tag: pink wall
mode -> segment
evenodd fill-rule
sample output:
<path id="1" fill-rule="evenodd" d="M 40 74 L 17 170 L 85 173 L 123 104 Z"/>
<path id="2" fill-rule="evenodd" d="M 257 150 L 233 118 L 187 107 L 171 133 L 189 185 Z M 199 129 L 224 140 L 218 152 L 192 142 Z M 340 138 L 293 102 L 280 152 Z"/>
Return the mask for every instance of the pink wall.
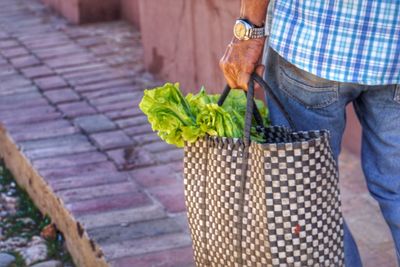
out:
<path id="1" fill-rule="evenodd" d="M 70 21 L 74 23 L 78 23 L 79 21 L 79 15 L 78 0 L 42 0 L 44 3 L 54 9 L 65 17 Z"/>
<path id="2" fill-rule="evenodd" d="M 140 21 L 139 4 L 139 0 L 121 0 L 121 12 L 122 18 L 132 23 L 139 29 L 140 27 Z"/>
<path id="3" fill-rule="evenodd" d="M 113 20 L 120 17 L 120 0 L 41 0 L 48 5 L 68 19 L 70 21 L 76 24 L 92 22 L 101 21 Z"/>
<path id="4" fill-rule="evenodd" d="M 240 0 L 161 0 L 155 1 L 139 0 L 141 32 L 145 53 L 145 64 L 149 70 L 165 80 L 181 82 L 182 87 L 187 91 L 197 90 L 204 84 L 209 90 L 220 91 L 225 82 L 218 66 L 218 61 L 232 36 L 232 26 L 236 17 L 238 16 Z"/>

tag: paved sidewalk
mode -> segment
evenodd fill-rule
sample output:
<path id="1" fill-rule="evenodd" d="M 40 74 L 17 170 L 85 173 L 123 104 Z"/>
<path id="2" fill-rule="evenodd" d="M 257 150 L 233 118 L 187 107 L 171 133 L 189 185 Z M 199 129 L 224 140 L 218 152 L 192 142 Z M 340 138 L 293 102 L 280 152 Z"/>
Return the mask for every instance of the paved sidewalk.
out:
<path id="1" fill-rule="evenodd" d="M 140 34 L 125 22 L 118 22 L 80 26 L 70 26 L 62 19 L 54 15 L 35 0 L 2 0 L 0 4 L 0 120 L 22 153 L 60 200 L 63 206 L 77 222 L 78 232 L 87 234 L 92 246 L 98 246 L 101 252 L 97 257 L 104 257 L 112 266 L 193 266 L 191 244 L 186 223 L 182 177 L 182 151 L 165 144 L 153 133 L 137 106 L 142 94 L 143 89 L 155 86 L 160 83 L 143 70 Z M 341 159 L 344 211 L 349 224 L 355 235 L 367 267 L 383 266 L 388 267 L 395 266 L 395 259 L 389 234 L 376 205 L 366 192 L 358 159 L 345 151 Z"/>

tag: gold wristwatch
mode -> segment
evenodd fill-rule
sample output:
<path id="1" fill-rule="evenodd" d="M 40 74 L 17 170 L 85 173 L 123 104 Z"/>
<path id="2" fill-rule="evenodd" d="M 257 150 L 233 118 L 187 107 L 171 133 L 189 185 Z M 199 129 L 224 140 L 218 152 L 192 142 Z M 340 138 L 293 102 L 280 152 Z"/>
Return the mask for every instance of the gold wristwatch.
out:
<path id="1" fill-rule="evenodd" d="M 265 27 L 259 27 L 252 24 L 249 21 L 245 19 L 237 19 L 235 24 L 234 27 L 233 32 L 235 37 L 240 40 L 247 40 L 251 39 L 262 38 L 266 36 L 265 29 Z"/>

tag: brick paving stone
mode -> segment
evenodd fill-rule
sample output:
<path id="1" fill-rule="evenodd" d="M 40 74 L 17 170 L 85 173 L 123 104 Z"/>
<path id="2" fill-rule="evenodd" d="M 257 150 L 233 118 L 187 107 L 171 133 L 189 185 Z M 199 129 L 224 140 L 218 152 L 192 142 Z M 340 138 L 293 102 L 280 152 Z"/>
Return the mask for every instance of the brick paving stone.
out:
<path id="1" fill-rule="evenodd" d="M 4 67 L 8 65 L 8 63 L 6 59 L 0 54 L 0 66 Z"/>
<path id="2" fill-rule="evenodd" d="M 1 117 L 3 121 L 8 121 L 8 119 L 17 120 L 23 118 L 30 118 L 31 116 L 42 115 L 50 113 L 53 113 L 57 110 L 53 107 L 48 105 L 44 105 L 46 106 L 42 106 L 27 108 L 23 110 L 4 110 L 0 111 L 0 117 Z"/>
<path id="3" fill-rule="evenodd" d="M 109 158 L 110 158 L 115 162 L 119 169 L 127 170 L 151 165 L 155 164 L 155 162 L 152 155 L 146 151 L 141 149 L 137 149 L 134 147 L 128 147 L 120 149 L 110 150 L 106 152 Z"/>
<path id="4" fill-rule="evenodd" d="M 144 149 L 152 153 L 165 152 L 163 151 L 175 149 L 177 148 L 173 145 L 168 144 L 160 139 L 160 141 L 147 144 L 140 146 Z"/>
<path id="5" fill-rule="evenodd" d="M 108 131 L 116 129 L 116 125 L 109 119 L 105 116 L 101 114 L 97 114 L 97 115 L 84 116 L 75 118 L 74 123 L 85 132 L 88 133 L 92 133 Z"/>
<path id="6" fill-rule="evenodd" d="M 141 145 L 142 146 L 149 143 L 158 142 L 161 140 L 159 136 L 155 133 L 151 132 L 153 133 L 137 134 L 133 136 L 132 135 L 132 140 L 136 143 Z M 180 159 L 183 157 L 176 156 Z M 174 157 L 175 159 L 175 156 Z"/>
<path id="7" fill-rule="evenodd" d="M 182 212 L 180 213 L 176 213 L 171 216 L 181 228 L 181 230 L 182 230 L 187 233 L 190 234 L 190 231 L 188 221 L 187 213 L 186 212 Z"/>
<path id="8" fill-rule="evenodd" d="M 55 191 L 71 189 L 80 188 L 90 187 L 107 184 L 124 182 L 128 181 L 130 177 L 128 173 L 121 172 L 105 171 L 99 172 L 95 170 L 95 171 L 87 173 L 82 174 L 78 174 L 68 177 L 59 178 L 55 179 L 50 179 L 49 183 Z"/>
<path id="9" fill-rule="evenodd" d="M 85 135 L 81 134 L 74 134 L 70 135 L 66 135 L 57 137 L 50 138 L 31 141 L 21 142 L 19 144 L 21 148 L 25 151 L 40 149 L 47 148 L 53 148 L 59 146 L 64 146 L 68 145 L 73 146 L 81 145 L 83 143 L 88 143 L 88 139 Z"/>
<path id="10" fill-rule="evenodd" d="M 349 227 L 356 238 L 357 236 L 357 241 L 361 241 L 369 247 L 373 248 L 374 247 L 379 247 L 379 244 L 387 243 L 392 241 L 392 238 L 390 234 L 389 229 L 386 223 L 381 215 L 372 217 L 370 215 L 374 213 L 379 214 L 379 210 L 378 210 L 360 215 L 354 214 L 350 220 L 349 218 Z M 353 227 L 355 221 L 356 219 L 358 227 Z M 362 207 L 358 208 L 362 210 Z M 366 228 L 369 231 L 365 231 Z"/>
<path id="11" fill-rule="evenodd" d="M 139 256 L 135 256 L 120 258 L 115 260 L 111 262 L 111 266 L 116 267 L 133 267 L 131 266 L 140 267 L 158 266 L 161 267 L 194 267 L 192 247 L 188 246 L 186 247 L 166 250 L 164 251 L 143 254 Z"/>
<path id="12" fill-rule="evenodd" d="M 79 26 L 72 26 L 64 29 L 63 28 L 63 32 L 67 35 L 72 39 L 74 40 L 80 38 L 86 37 L 88 34 L 86 30 L 83 27 Z"/>
<path id="13" fill-rule="evenodd" d="M 1 63 L 1 57 L 0 59 L 0 77 L 5 77 L 10 75 L 17 74 L 17 72 L 12 66 L 5 62 Z"/>
<path id="14" fill-rule="evenodd" d="M 133 108 L 131 107 L 127 109 L 117 110 L 113 111 L 105 112 L 106 116 L 114 120 L 127 118 L 140 115 L 144 113 L 137 107 L 135 107 Z"/>
<path id="15" fill-rule="evenodd" d="M 7 125 L 7 128 L 12 135 L 13 139 L 18 142 L 48 138 L 58 136 L 60 136 L 77 133 L 77 129 L 66 122 L 61 120 L 55 120 L 57 121 L 52 120 L 52 121 L 31 124 L 29 125 L 17 125 L 13 126 Z"/>
<path id="16" fill-rule="evenodd" d="M 6 127 L 12 127 L 15 125 L 30 125 L 36 123 L 38 123 L 50 121 L 54 121 L 61 118 L 61 114 L 58 112 L 48 112 L 46 113 L 34 113 L 28 116 L 28 114 L 25 116 L 14 117 L 8 118 L 4 118 L 3 117 L 2 122 L 8 126 Z M 34 107 L 37 108 L 39 107 Z"/>
<path id="17" fill-rule="evenodd" d="M 103 153 L 97 152 L 87 152 L 83 153 L 69 155 L 65 155 L 57 157 L 53 157 L 44 159 L 33 160 L 33 164 L 36 168 L 40 169 L 57 168 L 61 168 L 81 165 L 94 163 L 98 163 L 106 161 L 107 159 Z"/>
<path id="18" fill-rule="evenodd" d="M 152 237 L 129 240 L 117 243 L 102 246 L 102 249 L 108 259 L 111 260 L 129 256 L 138 255 L 154 252 L 175 249 L 181 247 L 186 247 L 191 245 L 191 240 L 189 236 L 185 233 L 172 233 L 174 234 L 169 234 Z"/>
<path id="19" fill-rule="evenodd" d="M 112 95 L 108 96 L 104 96 L 99 98 L 93 99 L 90 100 L 91 103 L 96 106 L 102 105 L 115 103 L 119 103 L 120 101 L 124 101 L 128 99 L 132 99 L 132 108 L 138 104 L 143 94 L 142 92 L 125 92 L 123 93 L 116 93 Z"/>
<path id="20" fill-rule="evenodd" d="M 153 166 L 149 167 L 136 169 L 130 172 L 132 179 L 142 186 L 146 188 L 153 187 L 171 185 L 176 184 L 177 180 L 177 172 L 178 172 L 175 168 L 173 164 L 167 164 L 163 165 Z"/>
<path id="21" fill-rule="evenodd" d="M 108 45 L 99 45 L 95 47 L 93 47 L 91 48 L 91 52 L 97 56 L 103 56 L 117 53 L 118 51 L 119 50 L 115 47 L 111 47 Z"/>
<path id="22" fill-rule="evenodd" d="M 112 172 L 110 171 L 116 172 L 116 168 L 114 164 L 108 161 L 106 162 L 92 163 L 90 164 L 78 165 L 70 167 L 62 168 L 55 168 L 40 170 L 39 171 L 40 174 L 50 180 L 53 179 L 62 179 L 68 177 L 77 176 L 89 173 L 101 172 L 102 171 L 106 173 L 107 172 Z"/>
<path id="23" fill-rule="evenodd" d="M 0 107 L 1 107 L 8 104 L 23 103 L 28 103 L 30 100 L 35 99 L 44 99 L 40 93 L 36 91 L 35 92 L 23 93 L 18 93 L 0 98 Z"/>
<path id="24" fill-rule="evenodd" d="M 80 100 L 80 96 L 73 90 L 68 88 L 64 88 L 62 89 L 58 89 L 44 92 L 44 95 L 49 99 L 52 104 L 58 104 L 72 102 Z"/>
<path id="25" fill-rule="evenodd" d="M 6 40 L 10 38 L 10 35 L 5 32 L 0 32 L 0 40 Z"/>
<path id="26" fill-rule="evenodd" d="M 126 85 L 124 86 L 118 86 L 104 89 L 96 90 L 97 91 L 82 92 L 81 94 L 85 97 L 89 99 L 94 99 L 112 95 L 112 94 L 119 93 L 133 92 L 139 90 L 134 86 L 130 85 Z"/>
<path id="27" fill-rule="evenodd" d="M 85 37 L 77 39 L 76 42 L 80 45 L 84 46 L 85 47 L 91 47 L 100 44 L 104 43 L 103 42 L 99 37 L 95 36 L 85 36 Z"/>
<path id="28" fill-rule="evenodd" d="M 74 44 L 68 44 L 70 43 L 50 48 L 37 49 L 36 48 L 35 53 L 40 59 L 45 60 L 68 55 L 74 55 L 77 53 L 84 53 L 84 50 L 78 46 Z"/>
<path id="29" fill-rule="evenodd" d="M 51 69 L 46 66 L 42 65 L 37 66 L 28 68 L 21 69 L 21 71 L 24 75 L 26 77 L 30 79 L 39 78 L 52 75 L 54 73 Z"/>
<path id="30" fill-rule="evenodd" d="M 32 84 L 30 80 L 24 79 L 19 75 L 17 74 L 15 75 L 10 75 L 2 78 L 0 89 L 1 87 L 1 90 L 14 89 L 18 87 L 28 86 Z"/>
<path id="31" fill-rule="evenodd" d="M 63 68 L 67 67 L 80 65 L 94 62 L 95 60 L 86 53 L 82 53 L 80 54 L 76 54 L 73 56 L 65 56 L 52 59 L 45 60 L 46 65 L 47 65 L 52 68 Z"/>
<path id="32" fill-rule="evenodd" d="M 11 48 L 19 46 L 18 42 L 14 41 L 16 40 L 11 40 L 7 39 L 5 40 L 0 40 L 0 48 L 3 49 L 7 48 Z"/>
<path id="33" fill-rule="evenodd" d="M 1 88 L 0 93 L 0 95 L 1 97 L 14 95 L 17 94 L 29 93 L 33 92 L 37 92 L 38 90 L 35 86 L 29 85 L 25 86 L 13 87 L 5 88 Z M 13 103 L 8 103 L 8 106 L 13 106 Z M 33 106 L 28 103 L 27 102 L 27 106 Z M 16 109 L 15 107 L 14 109 Z"/>
<path id="34" fill-rule="evenodd" d="M 131 140 L 123 131 L 119 130 L 115 131 L 91 134 L 90 137 L 96 144 L 96 145 L 102 149 L 106 150 L 119 148 L 123 147 L 130 146 L 133 144 Z"/>
<path id="35" fill-rule="evenodd" d="M 42 49 L 47 48 L 56 47 L 60 46 L 69 42 L 68 38 L 62 34 L 56 34 L 52 33 L 54 34 L 43 34 L 34 38 L 30 40 L 24 40 L 23 42 L 28 48 L 33 50 L 38 49 Z"/>
<path id="36" fill-rule="evenodd" d="M 361 257 L 363 264 L 364 267 L 374 267 L 378 266 L 391 267 L 397 267 L 397 263 L 396 265 L 397 260 L 392 245 L 386 246 L 383 243 L 381 247 L 376 248 L 372 248 L 364 249 L 364 245 L 362 243 L 361 246 L 359 244 Z"/>
<path id="37" fill-rule="evenodd" d="M 99 62 L 89 62 L 91 63 L 81 65 L 69 66 L 63 66 L 56 69 L 55 70 L 58 74 L 62 74 L 64 75 L 76 73 L 81 73 L 88 70 L 98 69 L 107 67 L 107 65 L 103 63 Z"/>
<path id="38" fill-rule="evenodd" d="M 186 211 L 183 189 L 183 183 L 179 182 L 180 183 L 176 182 L 177 183 L 166 186 L 162 186 L 151 188 L 147 190 L 168 210 L 166 211 L 172 212 L 170 213 L 182 212 Z"/>
<path id="39" fill-rule="evenodd" d="M 127 101 L 113 103 L 100 105 L 96 105 L 96 109 L 101 112 L 104 113 L 110 112 L 112 111 L 125 110 L 129 108 L 134 109 L 136 109 L 135 103 L 131 100 L 125 100 Z"/>
<path id="40" fill-rule="evenodd" d="M 95 241 L 101 245 L 108 244 L 116 243 L 139 238 L 150 237 L 178 232 L 182 231 L 180 227 L 174 220 L 170 218 L 164 218 L 162 219 L 154 219 L 150 221 L 127 224 L 118 225 L 96 228 L 89 230 L 88 233 Z"/>
<path id="41" fill-rule="evenodd" d="M 67 79 L 72 84 L 76 87 L 77 83 L 79 83 L 80 80 L 85 79 L 88 77 L 106 75 L 111 71 L 109 67 L 103 66 L 105 67 L 95 67 L 87 69 L 81 70 L 83 71 L 69 73 L 63 74 L 63 77 Z"/>
<path id="42" fill-rule="evenodd" d="M 112 70 L 108 70 L 108 72 L 106 72 L 101 75 L 86 75 L 77 79 L 74 79 L 70 81 L 72 85 L 76 86 L 80 86 L 88 84 L 96 83 L 101 82 L 108 81 L 120 78 L 121 78 L 124 76 L 120 73 L 116 72 Z"/>
<path id="43" fill-rule="evenodd" d="M 48 90 L 66 87 L 68 86 L 67 82 L 62 78 L 58 76 L 48 76 L 50 77 L 39 78 L 34 80 L 35 84 L 41 89 L 44 90 Z"/>
<path id="44" fill-rule="evenodd" d="M 124 128 L 124 132 L 130 136 L 133 136 L 142 134 L 146 134 L 153 133 L 153 131 L 150 124 L 148 123 L 145 124 L 132 127 Z M 121 125 L 118 126 L 122 127 Z M 115 122 L 118 123 L 118 121 Z"/>
<path id="45" fill-rule="evenodd" d="M 166 217 L 167 215 L 159 205 L 147 205 L 144 206 L 119 210 L 103 212 L 95 214 L 81 215 L 77 216 L 79 221 L 86 229 L 91 229 L 100 228 L 108 226 L 119 225 L 126 225 L 134 223 L 147 221 L 161 219 Z"/>
<path id="46" fill-rule="evenodd" d="M 13 66 L 17 68 L 23 68 L 35 66 L 40 64 L 40 62 L 36 57 L 32 56 L 22 56 L 24 57 L 20 57 L 12 59 L 10 61 Z"/>
<path id="47" fill-rule="evenodd" d="M 168 163 L 174 161 L 182 161 L 184 156 L 183 149 L 174 149 L 172 150 L 164 151 L 157 153 L 156 154 L 156 160 L 161 163 Z"/>
<path id="48" fill-rule="evenodd" d="M 91 152 L 96 150 L 96 147 L 94 146 L 90 143 L 86 141 L 84 142 L 79 142 L 75 144 L 61 145 L 45 148 L 36 149 L 30 150 L 25 152 L 25 155 L 29 157 L 31 160 L 35 160 L 45 158 L 55 157 L 58 156 L 75 154 L 85 152 Z"/>
<path id="49" fill-rule="evenodd" d="M 119 86 L 123 86 L 131 84 L 132 82 L 128 80 L 124 79 L 115 79 L 113 80 L 95 83 L 90 84 L 86 85 L 77 86 L 76 89 L 79 92 L 83 92 L 96 91 L 103 89 L 108 89 L 113 88 Z"/>
<path id="50" fill-rule="evenodd" d="M 1 100 L 7 98 L 14 98 L 16 94 L 8 95 L 3 95 L 0 97 L 0 111 L 5 110 L 17 110 L 23 108 L 37 107 L 38 106 L 47 105 L 48 103 L 46 99 L 37 93 L 37 91 L 32 92 L 32 90 L 27 91 L 29 92 L 21 92 L 17 94 L 20 95 L 28 95 L 33 96 L 28 100 L 18 100 L 11 102 L 12 101 L 6 102 L 2 102 Z"/>
<path id="51" fill-rule="evenodd" d="M 137 126 L 149 125 L 149 123 L 147 117 L 141 112 L 140 116 L 131 117 L 129 118 L 119 119 L 115 121 L 118 126 L 122 128 L 132 127 Z"/>
<path id="52" fill-rule="evenodd" d="M 132 182 L 128 181 L 125 181 L 120 183 L 114 182 L 109 183 L 109 184 L 93 186 L 90 187 L 72 188 L 67 189 L 58 191 L 58 195 L 67 203 L 91 199 L 108 196 L 124 194 L 130 193 L 135 194 L 139 188 Z"/>
<path id="53" fill-rule="evenodd" d="M 121 209 L 132 208 L 142 206 L 150 205 L 151 201 L 148 196 L 141 192 L 137 192 L 135 193 L 121 194 L 113 196 L 110 196 L 92 199 L 75 202 L 65 204 L 68 209 L 76 216 L 87 214 L 101 213 L 102 212 Z"/>
<path id="54" fill-rule="evenodd" d="M 28 50 L 22 47 L 19 47 L 15 48 L 3 49 L 1 52 L 1 54 L 7 58 L 12 58 L 21 56 L 25 56 L 29 54 Z"/>
<path id="55" fill-rule="evenodd" d="M 77 102 L 74 102 L 63 104 L 58 105 L 58 108 L 62 111 L 65 116 L 69 118 L 73 118 L 81 116 L 96 114 L 97 112 L 94 108 L 85 101 L 81 101 Z"/>

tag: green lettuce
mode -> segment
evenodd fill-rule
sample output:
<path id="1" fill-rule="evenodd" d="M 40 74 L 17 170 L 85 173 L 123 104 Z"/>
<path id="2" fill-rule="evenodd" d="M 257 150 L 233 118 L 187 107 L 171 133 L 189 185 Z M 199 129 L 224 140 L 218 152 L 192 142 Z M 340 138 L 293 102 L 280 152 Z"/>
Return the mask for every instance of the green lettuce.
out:
<path id="1" fill-rule="evenodd" d="M 191 143 L 206 135 L 236 138 L 241 138 L 243 134 L 244 124 L 244 120 L 246 109 L 246 96 L 242 90 L 232 90 L 221 107 L 217 105 L 220 94 L 208 95 L 204 87 L 196 94 L 188 93 L 185 98 L 179 89 L 179 84 L 167 83 L 163 86 L 144 91 L 144 95 L 139 105 L 140 108 L 147 117 L 151 125 L 153 130 L 157 132 L 161 139 L 171 144 L 182 147 L 186 141 Z M 266 107 L 262 101 L 256 100 L 256 104 L 262 116 L 266 118 L 268 114 Z M 256 131 L 252 129 L 253 140 L 262 141 L 262 136 L 258 136 Z"/>

